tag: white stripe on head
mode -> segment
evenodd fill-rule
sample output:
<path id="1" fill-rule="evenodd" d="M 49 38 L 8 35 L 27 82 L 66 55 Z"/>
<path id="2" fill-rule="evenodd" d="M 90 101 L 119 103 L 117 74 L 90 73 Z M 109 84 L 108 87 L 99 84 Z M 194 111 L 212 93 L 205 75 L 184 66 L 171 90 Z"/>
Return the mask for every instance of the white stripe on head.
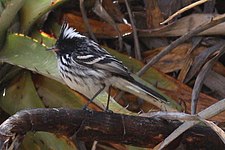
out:
<path id="1" fill-rule="evenodd" d="M 80 33 L 75 31 L 77 30 L 72 27 L 71 26 L 70 28 L 68 23 L 64 23 L 62 26 L 61 31 L 61 35 L 62 33 L 63 38 L 70 38 L 70 39 L 78 37 L 86 37 L 84 36 L 80 34 L 78 34 Z"/>

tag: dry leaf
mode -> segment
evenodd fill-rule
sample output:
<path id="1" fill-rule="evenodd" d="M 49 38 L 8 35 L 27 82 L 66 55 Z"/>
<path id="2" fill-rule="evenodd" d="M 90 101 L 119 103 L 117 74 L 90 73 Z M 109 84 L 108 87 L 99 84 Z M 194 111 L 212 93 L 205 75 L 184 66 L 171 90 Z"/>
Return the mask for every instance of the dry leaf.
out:
<path id="1" fill-rule="evenodd" d="M 184 17 L 180 19 L 175 22 L 170 24 L 167 26 L 153 30 L 143 30 L 139 29 L 139 35 L 142 37 L 166 37 L 181 36 L 192 30 L 197 27 L 205 23 L 210 22 L 213 16 L 212 14 L 193 14 L 186 17 Z M 225 24 L 225 23 L 222 23 L 215 26 L 200 33 L 199 35 L 225 35 L 225 30 L 224 32 Z"/>
<path id="2" fill-rule="evenodd" d="M 115 31 L 114 27 L 107 23 L 92 19 L 88 19 L 90 25 L 94 34 L 99 37 L 108 38 L 115 38 L 119 36 L 117 31 Z M 65 13 L 64 16 L 68 20 L 69 24 L 77 29 L 77 31 L 82 32 L 86 32 L 86 30 L 84 25 L 83 18 L 82 17 L 77 15 L 74 13 Z M 123 24 L 119 23 L 117 25 L 122 36 L 128 35 L 132 33 L 132 29 L 130 25 L 128 24 Z"/>

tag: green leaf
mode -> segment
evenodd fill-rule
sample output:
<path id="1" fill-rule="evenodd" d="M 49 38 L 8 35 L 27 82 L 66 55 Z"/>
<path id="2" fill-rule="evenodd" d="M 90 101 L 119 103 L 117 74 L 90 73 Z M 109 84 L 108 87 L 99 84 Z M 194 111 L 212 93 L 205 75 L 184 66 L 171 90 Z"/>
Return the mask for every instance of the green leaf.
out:
<path id="1" fill-rule="evenodd" d="M 26 0 L 26 2 L 22 8 L 20 12 L 21 20 L 21 27 L 22 33 L 23 33 L 27 34 L 29 31 L 32 25 L 41 17 L 46 14 L 47 14 L 47 12 L 61 4 L 67 1 L 68 0 Z"/>
<path id="2" fill-rule="evenodd" d="M 129 145 L 126 145 L 126 148 L 129 150 L 150 150 L 150 148 L 143 148 Z"/>
<path id="3" fill-rule="evenodd" d="M 22 69 L 19 67 L 8 64 L 2 64 L 4 65 L 0 65 L 0 91 L 2 91 L 5 87 L 9 83 L 17 76 Z"/>
<path id="4" fill-rule="evenodd" d="M 2 94 L 2 95 L 0 98 L 0 105 L 2 109 L 6 112 L 10 114 L 13 114 L 19 111 L 20 110 L 28 108 L 43 108 L 44 106 L 41 100 L 37 94 L 31 78 L 30 72 L 26 71 L 24 71 L 18 76 L 20 77 L 15 78 L 8 87 L 6 87 Z"/>
<path id="5" fill-rule="evenodd" d="M 25 1 L 26 0 L 9 0 L 4 3 L 5 7 L 0 14 L 0 48 L 2 48 L 3 47 L 6 34 L 7 29 L 8 29 L 16 15 L 18 14 L 18 12 L 23 5 Z M 0 4 L 2 8 L 2 1 Z"/>
<path id="6" fill-rule="evenodd" d="M 56 57 L 53 52 L 46 51 L 46 47 L 45 47 L 39 43 L 37 41 L 25 36 L 16 34 L 11 34 L 7 36 L 7 40 L 5 45 L 3 49 L 0 52 L 0 60 L 7 63 L 19 66 L 23 68 L 26 68 L 33 71 L 38 72 L 38 73 L 61 82 L 63 82 L 62 81 L 58 72 L 57 67 Z"/>
<path id="7" fill-rule="evenodd" d="M 69 87 L 49 78 L 39 75 L 34 75 L 33 78 L 34 83 L 37 88 L 37 92 L 40 97 L 42 97 L 43 103 L 48 107 L 56 107 L 75 108 L 80 108 L 87 102 L 85 98 L 76 92 L 73 92 Z"/>
<path id="8" fill-rule="evenodd" d="M 43 132 L 38 132 L 34 133 L 32 132 L 28 132 L 25 137 L 20 147 L 21 149 L 26 150 L 31 150 L 29 149 L 36 150 L 76 150 L 76 147 L 67 137 L 63 136 L 57 136 L 51 133 Z"/>

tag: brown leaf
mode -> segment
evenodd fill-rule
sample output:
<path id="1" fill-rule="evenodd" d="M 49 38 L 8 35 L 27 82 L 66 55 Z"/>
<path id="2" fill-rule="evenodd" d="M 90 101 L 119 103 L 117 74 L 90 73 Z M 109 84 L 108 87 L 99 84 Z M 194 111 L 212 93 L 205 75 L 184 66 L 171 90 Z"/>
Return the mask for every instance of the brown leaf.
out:
<path id="1" fill-rule="evenodd" d="M 183 67 L 181 68 L 178 78 L 179 81 L 184 82 L 184 80 L 185 80 L 188 73 L 193 63 L 193 61 L 194 57 L 193 57 L 192 53 L 199 45 L 202 39 L 201 37 L 194 37 L 192 40 L 192 46 L 187 52 L 187 57 L 185 58 L 185 62 Z"/>
<path id="2" fill-rule="evenodd" d="M 160 23 L 164 20 L 162 13 L 159 7 L 158 6 L 158 0 L 149 0 L 151 1 L 146 1 L 146 5 L 147 25 L 149 29 L 152 29 L 160 27 Z"/>
<path id="3" fill-rule="evenodd" d="M 124 16 L 118 8 L 116 4 L 111 0 L 103 0 L 102 4 L 105 9 L 108 13 L 115 21 L 120 22 L 122 23 L 123 21 Z"/>
<path id="4" fill-rule="evenodd" d="M 213 71 L 214 71 L 219 74 L 225 77 L 225 69 L 224 65 L 219 62 L 217 62 L 213 67 Z"/>
<path id="5" fill-rule="evenodd" d="M 107 23 L 92 19 L 88 19 L 89 23 L 91 26 L 93 32 L 96 36 L 106 38 L 114 38 L 118 37 L 118 32 L 115 31 L 114 27 Z M 74 13 L 65 13 L 64 16 L 65 19 L 66 17 L 71 26 L 75 27 L 79 32 L 86 32 L 84 24 L 82 17 L 77 15 Z M 132 33 L 132 29 L 130 25 L 128 24 L 123 24 L 119 23 L 117 25 L 122 35 L 124 36 Z"/>
<path id="6" fill-rule="evenodd" d="M 213 71 L 210 71 L 207 75 L 206 80 L 205 78 L 204 84 L 213 91 L 213 93 L 217 94 L 221 98 L 225 97 L 225 89 L 224 91 L 225 85 L 225 77 Z"/>
<path id="7" fill-rule="evenodd" d="M 201 25 L 204 23 L 210 22 L 213 16 L 212 14 L 193 14 L 186 17 L 184 17 L 180 19 L 175 22 L 170 24 L 167 26 L 153 30 L 143 30 L 139 29 L 139 35 L 142 37 L 166 37 L 181 36 Z M 225 35 L 224 29 L 225 23 L 221 23 L 217 25 L 204 31 L 197 35 Z"/>
<path id="8" fill-rule="evenodd" d="M 210 55 L 212 54 L 222 46 L 222 43 L 221 42 L 219 43 L 218 44 L 208 48 L 203 51 L 197 56 L 196 56 L 194 60 L 193 65 L 188 73 L 186 78 L 185 81 L 186 82 L 188 82 L 201 68 Z"/>
<path id="9" fill-rule="evenodd" d="M 159 62 L 158 62 L 153 66 L 155 67 L 161 71 L 165 73 L 173 72 L 174 71 L 179 70 L 184 66 L 185 62 L 185 58 L 187 57 L 187 51 L 192 48 L 192 45 L 190 44 L 185 43 L 183 44 L 182 44 L 177 47 L 170 53 L 161 58 Z M 150 50 L 144 53 L 143 56 L 145 57 L 145 61 L 147 61 L 149 60 L 163 49 L 165 47 L 160 47 L 162 48 L 153 49 L 155 50 Z M 196 49 L 192 55 L 196 55 L 198 54 L 206 48 L 202 46 L 197 48 Z"/>

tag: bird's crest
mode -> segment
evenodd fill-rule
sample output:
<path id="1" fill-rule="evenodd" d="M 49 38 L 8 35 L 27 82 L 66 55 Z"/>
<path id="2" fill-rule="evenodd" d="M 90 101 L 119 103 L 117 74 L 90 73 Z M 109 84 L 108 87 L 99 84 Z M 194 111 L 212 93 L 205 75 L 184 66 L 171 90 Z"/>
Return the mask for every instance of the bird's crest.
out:
<path id="1" fill-rule="evenodd" d="M 64 22 L 61 28 L 60 35 L 61 38 L 64 39 L 71 39 L 75 38 L 86 37 L 82 35 L 78 32 L 77 32 L 75 28 L 68 26 L 70 25 L 66 22 Z"/>

